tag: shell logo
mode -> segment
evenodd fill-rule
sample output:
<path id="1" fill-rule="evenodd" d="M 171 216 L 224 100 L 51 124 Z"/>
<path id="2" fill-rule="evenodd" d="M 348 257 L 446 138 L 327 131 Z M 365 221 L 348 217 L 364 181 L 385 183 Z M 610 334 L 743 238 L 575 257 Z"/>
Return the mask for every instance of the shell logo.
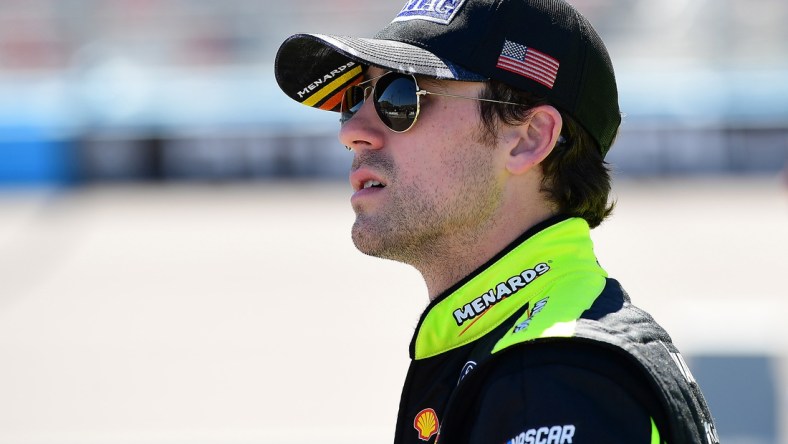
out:
<path id="1" fill-rule="evenodd" d="M 431 437 L 437 433 L 439 428 L 439 421 L 436 412 L 430 408 L 426 408 L 418 413 L 415 417 L 414 422 L 414 427 L 419 433 L 419 440 L 428 441 Z"/>

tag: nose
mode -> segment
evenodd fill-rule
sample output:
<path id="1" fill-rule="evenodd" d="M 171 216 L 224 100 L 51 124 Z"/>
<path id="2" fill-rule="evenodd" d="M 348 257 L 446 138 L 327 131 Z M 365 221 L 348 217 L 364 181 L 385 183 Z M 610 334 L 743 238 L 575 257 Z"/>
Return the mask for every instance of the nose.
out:
<path id="1" fill-rule="evenodd" d="M 383 145 L 386 128 L 376 114 L 372 100 L 366 100 L 359 110 L 347 121 L 341 127 L 338 136 L 340 142 L 349 149 L 357 153 L 361 150 L 374 149 L 380 149 Z"/>

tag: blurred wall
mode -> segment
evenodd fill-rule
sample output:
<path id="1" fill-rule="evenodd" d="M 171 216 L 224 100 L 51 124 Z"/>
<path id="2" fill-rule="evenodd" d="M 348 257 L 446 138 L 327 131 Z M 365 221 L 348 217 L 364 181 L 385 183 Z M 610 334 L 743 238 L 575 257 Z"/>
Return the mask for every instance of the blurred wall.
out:
<path id="1" fill-rule="evenodd" d="M 0 11 L 0 184 L 37 183 L 72 184 L 88 181 L 203 178 L 229 180 L 269 177 L 343 177 L 347 158 L 335 147 L 336 116 L 292 104 L 276 87 L 272 71 L 274 53 L 285 36 L 300 31 L 370 35 L 387 23 L 399 7 L 399 2 L 368 2 L 355 0 L 266 2 L 247 0 L 205 1 L 145 0 L 3 0 Z M 788 4 L 781 0 L 669 0 L 658 3 L 626 0 L 578 0 L 574 4 L 589 17 L 607 42 L 618 74 L 622 107 L 626 115 L 620 138 L 610 157 L 621 175 L 651 175 L 705 173 L 773 173 L 784 167 L 788 150 L 788 32 L 783 25 L 788 17 Z"/>

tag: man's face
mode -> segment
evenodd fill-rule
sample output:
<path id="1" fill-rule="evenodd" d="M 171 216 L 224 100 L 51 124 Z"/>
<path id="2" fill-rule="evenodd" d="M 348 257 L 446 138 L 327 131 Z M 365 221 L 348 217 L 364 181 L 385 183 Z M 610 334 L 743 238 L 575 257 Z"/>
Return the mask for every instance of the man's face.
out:
<path id="1" fill-rule="evenodd" d="M 473 248 L 474 240 L 495 222 L 494 214 L 501 207 L 503 180 L 501 168 L 496 168 L 493 141 L 482 141 L 477 101 L 429 95 L 421 98 L 421 109 L 415 126 L 403 133 L 395 133 L 385 126 L 376 114 L 371 97 L 341 129 L 339 139 L 354 151 L 354 159 L 350 179 L 354 192 L 350 202 L 357 216 L 352 229 L 352 237 L 357 248 L 367 254 L 396 260 L 415 265 L 458 247 Z M 431 91 L 478 98 L 482 83 L 431 81 L 419 79 L 420 88 Z M 385 72 L 371 67 L 366 77 L 373 78 Z"/>

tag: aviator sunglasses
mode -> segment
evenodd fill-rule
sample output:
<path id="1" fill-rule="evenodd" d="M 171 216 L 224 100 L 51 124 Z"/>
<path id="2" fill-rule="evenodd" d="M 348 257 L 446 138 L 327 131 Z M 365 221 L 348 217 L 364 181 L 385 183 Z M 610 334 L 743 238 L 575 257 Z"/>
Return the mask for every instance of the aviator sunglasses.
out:
<path id="1" fill-rule="evenodd" d="M 420 109 L 420 97 L 427 95 L 431 95 L 522 106 L 523 104 L 472 97 L 432 92 L 420 88 L 414 75 L 390 71 L 382 75 L 349 87 L 345 91 L 342 99 L 340 123 L 344 124 L 356 114 L 371 94 L 376 112 L 381 121 L 394 132 L 402 133 L 407 131 L 413 127 L 418 117 Z M 364 85 L 377 79 L 376 84 L 365 86 Z"/>

